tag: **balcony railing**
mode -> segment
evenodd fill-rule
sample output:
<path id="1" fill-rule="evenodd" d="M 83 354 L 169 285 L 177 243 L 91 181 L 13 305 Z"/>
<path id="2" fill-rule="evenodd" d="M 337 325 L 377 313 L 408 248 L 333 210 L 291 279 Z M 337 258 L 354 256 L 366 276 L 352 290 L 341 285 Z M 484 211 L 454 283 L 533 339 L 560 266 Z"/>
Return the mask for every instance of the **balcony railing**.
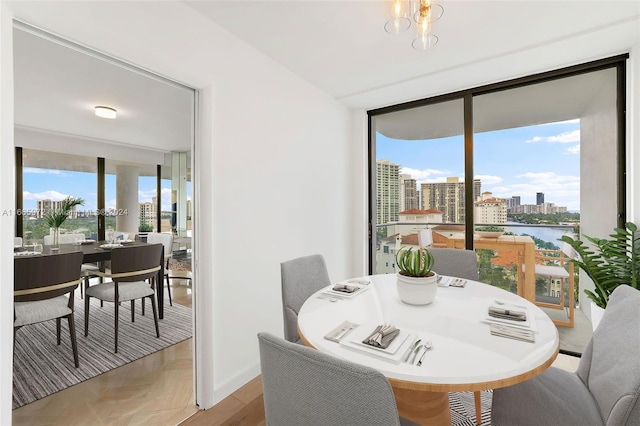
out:
<path id="1" fill-rule="evenodd" d="M 591 334 L 590 322 L 579 308 L 579 284 L 577 268 L 570 268 L 570 262 L 562 260 L 561 265 L 573 274 L 573 291 L 571 296 L 567 279 L 550 278 L 546 276 L 536 275 L 528 277 L 528 289 L 524 289 L 524 250 L 501 250 L 506 245 L 492 244 L 483 239 L 482 248 L 475 248 L 478 255 L 480 281 L 520 295 L 527 298 L 541 307 L 556 323 L 566 325 L 559 328 L 561 336 L 561 349 L 570 352 L 581 352 Z M 433 233 L 433 247 L 464 247 L 465 224 L 421 223 L 402 223 L 389 223 L 377 226 L 376 235 L 374 273 L 395 273 L 395 252 L 400 246 L 411 245 L 418 246 L 417 230 L 431 228 Z M 508 223 L 490 225 L 503 227 L 507 235 L 526 236 L 531 237 L 519 240 L 532 241 L 535 246 L 535 257 L 530 265 L 531 269 L 535 270 L 535 264 L 543 265 L 559 265 L 560 237 L 565 234 L 574 234 L 575 225 L 537 225 Z M 570 312 L 570 300 L 573 304 L 573 311 L 576 321 L 569 322 Z M 568 337 L 562 338 L 567 334 L 580 335 L 582 338 Z M 556 252 L 547 257 L 549 249 Z M 478 226 L 488 226 L 486 223 Z"/>

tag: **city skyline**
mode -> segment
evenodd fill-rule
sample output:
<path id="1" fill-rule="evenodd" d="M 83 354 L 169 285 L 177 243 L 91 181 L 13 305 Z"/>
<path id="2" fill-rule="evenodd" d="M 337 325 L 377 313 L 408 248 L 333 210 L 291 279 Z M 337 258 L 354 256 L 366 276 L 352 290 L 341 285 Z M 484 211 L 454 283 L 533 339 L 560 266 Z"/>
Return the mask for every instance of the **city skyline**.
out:
<path id="1" fill-rule="evenodd" d="M 482 192 L 490 192 L 497 198 L 507 199 L 519 195 L 522 204 L 536 204 L 536 193 L 545 193 L 545 200 L 559 206 L 566 206 L 569 211 L 580 211 L 580 167 L 579 163 L 580 141 L 580 124 L 578 119 L 554 123 L 474 134 L 475 153 L 474 178 L 482 180 Z M 411 141 L 391 139 L 377 133 L 376 138 L 376 160 L 386 159 L 400 166 L 400 174 L 409 174 L 416 180 L 419 188 L 421 183 L 445 182 L 447 177 L 456 177 L 464 181 L 464 149 L 462 136 L 419 141 Z"/>
<path id="2" fill-rule="evenodd" d="M 25 167 L 23 171 L 23 210 L 28 211 L 35 211 L 37 207 L 37 201 L 47 199 L 58 201 L 70 196 L 83 198 L 85 202 L 84 206 L 79 206 L 77 210 L 97 211 L 96 173 L 91 173 L 61 170 L 57 169 L 45 169 Z M 140 176 L 138 183 L 138 202 L 151 202 L 156 195 L 156 176 Z M 107 210 L 116 208 L 116 176 L 108 173 L 105 177 L 105 205 Z M 171 211 L 171 180 L 162 179 L 161 192 L 161 211 Z M 191 195 L 191 182 L 187 182 L 187 193 Z M 192 196 L 188 196 L 189 201 Z"/>

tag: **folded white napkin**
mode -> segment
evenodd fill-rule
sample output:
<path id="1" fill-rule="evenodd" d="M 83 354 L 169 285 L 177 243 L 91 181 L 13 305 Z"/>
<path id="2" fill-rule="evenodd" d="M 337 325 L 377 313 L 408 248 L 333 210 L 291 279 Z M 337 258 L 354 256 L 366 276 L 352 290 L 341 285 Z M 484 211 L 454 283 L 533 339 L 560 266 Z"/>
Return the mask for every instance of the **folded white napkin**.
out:
<path id="1" fill-rule="evenodd" d="M 381 348 L 386 349 L 392 342 L 399 333 L 401 331 L 395 327 L 391 325 L 378 325 L 373 333 L 363 340 L 362 343 Z"/>
<path id="2" fill-rule="evenodd" d="M 488 311 L 489 316 L 517 321 L 526 321 L 526 310 L 511 307 L 495 306 L 489 306 Z"/>

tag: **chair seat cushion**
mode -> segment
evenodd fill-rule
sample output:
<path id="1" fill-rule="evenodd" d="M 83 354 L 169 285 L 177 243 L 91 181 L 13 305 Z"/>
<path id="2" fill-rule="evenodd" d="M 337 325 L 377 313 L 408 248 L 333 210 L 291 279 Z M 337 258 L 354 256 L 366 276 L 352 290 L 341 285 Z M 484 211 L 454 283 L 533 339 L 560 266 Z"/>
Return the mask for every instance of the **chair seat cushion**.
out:
<path id="1" fill-rule="evenodd" d="M 132 282 L 120 282 L 118 286 L 119 298 L 120 302 L 132 300 L 153 295 L 154 291 L 148 282 L 142 281 L 136 281 Z M 115 282 L 106 282 L 91 286 L 86 291 L 86 295 L 110 302 L 115 302 Z"/>
<path id="2" fill-rule="evenodd" d="M 69 300 L 67 296 L 59 296 L 54 298 L 37 301 L 25 302 L 14 302 L 14 309 L 16 318 L 14 322 L 14 327 L 37 323 L 69 315 L 74 311 L 68 307 Z"/>
<path id="3" fill-rule="evenodd" d="M 568 278 L 570 273 L 564 268 L 559 266 L 547 265 L 543 265 L 535 264 L 535 273 L 539 275 L 543 275 L 548 276 L 562 278 Z M 525 265 L 522 265 L 522 271 L 526 273 Z"/>
<path id="4" fill-rule="evenodd" d="M 519 384 L 494 390 L 493 395 L 491 425 L 496 426 L 526 426 L 561 425 L 565 426 L 604 425 L 597 403 L 587 388 L 577 375 L 554 367 L 550 367 L 540 375 Z"/>
<path id="5" fill-rule="evenodd" d="M 94 271 L 98 271 L 101 269 L 95 264 L 82 264 L 81 267 L 81 273 L 84 274 L 90 273 L 90 272 Z"/>

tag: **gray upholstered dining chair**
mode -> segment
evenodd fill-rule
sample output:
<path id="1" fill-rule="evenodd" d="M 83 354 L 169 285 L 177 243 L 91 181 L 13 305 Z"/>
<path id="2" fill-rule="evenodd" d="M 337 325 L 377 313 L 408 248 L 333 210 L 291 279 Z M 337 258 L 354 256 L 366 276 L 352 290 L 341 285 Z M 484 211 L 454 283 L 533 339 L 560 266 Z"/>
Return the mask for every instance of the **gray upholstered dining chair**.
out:
<path id="1" fill-rule="evenodd" d="M 516 385 L 494 390 L 492 405 L 492 425 L 573 425 L 580 426 L 587 425 L 636 426 L 640 425 L 640 342 L 640 291 L 623 284 L 613 292 L 601 321 L 585 349 L 575 373 L 551 367 L 536 377 Z"/>
<path id="2" fill-rule="evenodd" d="M 61 318 L 67 318 L 75 367 L 79 366 L 74 314 L 74 290 L 81 283 L 80 272 L 83 256 L 82 252 L 72 252 L 53 256 L 27 256 L 14 259 L 14 340 L 17 330 L 21 327 L 54 319 L 56 320 L 57 344 L 61 344 Z"/>
<path id="3" fill-rule="evenodd" d="M 428 248 L 428 251 L 433 255 L 434 261 L 434 266 L 433 270 L 440 275 L 452 276 L 477 281 L 479 280 L 479 270 L 477 254 L 472 250 L 465 250 L 449 248 Z"/>
<path id="4" fill-rule="evenodd" d="M 323 256 L 319 254 L 315 254 L 290 260 L 281 263 L 281 276 L 284 328 L 284 335 L 286 340 L 296 343 L 301 343 L 297 327 L 298 312 L 308 297 L 318 290 L 331 284 Z"/>
<path id="5" fill-rule="evenodd" d="M 371 426 L 413 425 L 414 423 L 400 418 L 391 386 L 383 374 L 372 368 L 346 361 L 304 346 L 292 343 L 266 333 L 259 333 L 258 337 L 266 424 L 274 426 L 287 425 L 332 426 L 336 425 Z"/>
<path id="6" fill-rule="evenodd" d="M 155 283 L 158 272 L 162 266 L 161 261 L 163 248 L 162 244 L 142 244 L 144 245 L 113 248 L 111 254 L 111 272 L 107 273 L 99 271 L 95 273 L 104 278 L 110 278 L 111 280 L 87 288 L 85 292 L 85 336 L 88 336 L 90 298 L 94 297 L 102 301 L 113 302 L 115 311 L 114 319 L 115 323 L 114 351 L 118 353 L 118 338 L 119 306 L 121 302 L 131 301 L 131 321 L 134 322 L 135 304 L 135 299 L 151 298 L 156 332 L 156 336 L 160 338 L 155 287 Z"/>
<path id="7" fill-rule="evenodd" d="M 163 245 L 165 266 L 164 271 L 164 277 L 166 281 L 168 294 L 170 303 L 172 307 L 172 298 L 170 284 L 171 273 L 170 266 L 170 259 L 172 258 L 174 237 L 172 233 L 159 233 L 151 232 L 147 234 L 147 244 L 155 244 L 160 243 Z M 162 286 L 162 283 L 158 284 Z"/>
<path id="8" fill-rule="evenodd" d="M 479 280 L 479 271 L 478 258 L 475 251 L 449 248 L 433 248 L 429 247 L 428 250 L 433 256 L 434 260 L 434 265 L 433 270 L 440 275 L 452 276 L 477 281 Z M 481 424 L 481 395 L 479 391 L 474 391 L 474 399 L 476 420 L 476 424 Z"/>

